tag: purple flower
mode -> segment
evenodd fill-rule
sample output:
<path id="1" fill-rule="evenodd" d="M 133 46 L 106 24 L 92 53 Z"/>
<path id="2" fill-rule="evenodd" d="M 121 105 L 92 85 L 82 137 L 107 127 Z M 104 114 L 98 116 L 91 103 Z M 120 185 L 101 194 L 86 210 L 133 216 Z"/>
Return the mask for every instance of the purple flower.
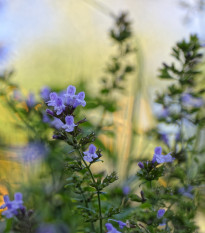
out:
<path id="1" fill-rule="evenodd" d="M 31 142 L 27 145 L 21 150 L 22 157 L 24 162 L 32 162 L 39 159 L 43 158 L 48 152 L 48 151 L 44 144 L 38 141 L 34 141 L 36 142 Z"/>
<path id="2" fill-rule="evenodd" d="M 156 147 L 154 153 L 153 157 L 152 162 L 153 163 L 157 162 L 159 164 L 169 162 L 173 162 L 174 158 L 170 155 L 170 153 L 166 155 L 162 155 L 162 148 L 160 147 Z"/>
<path id="3" fill-rule="evenodd" d="M 54 112 L 49 109 L 46 109 L 46 113 L 49 115 L 54 116 Z"/>
<path id="4" fill-rule="evenodd" d="M 7 207 L 7 205 L 10 201 L 9 196 L 8 195 L 4 195 L 3 200 L 4 198 L 4 204 L 0 206 L 0 209 L 3 209 Z"/>
<path id="5" fill-rule="evenodd" d="M 59 130 L 60 129 L 61 129 L 64 124 L 63 123 L 60 119 L 57 118 L 53 118 L 55 119 L 50 123 L 51 126 Z"/>
<path id="6" fill-rule="evenodd" d="M 107 220 L 110 221 L 114 221 L 118 223 L 121 230 L 122 229 L 126 226 L 126 223 L 122 222 L 123 221 L 112 219 Z"/>
<path id="7" fill-rule="evenodd" d="M 84 99 L 85 97 L 85 93 L 83 92 L 82 92 L 78 93 L 78 95 L 76 97 L 73 107 L 75 108 L 80 105 L 84 107 L 85 107 L 86 103 Z"/>
<path id="8" fill-rule="evenodd" d="M 73 131 L 75 126 L 78 126 L 74 124 L 74 120 L 73 116 L 66 116 L 65 119 L 66 124 L 63 125 L 62 128 L 65 129 L 66 132 L 72 132 Z"/>
<path id="9" fill-rule="evenodd" d="M 163 105 L 156 103 L 154 103 L 153 108 L 154 115 L 159 119 L 168 117 L 169 116 L 169 112 L 167 108 L 166 109 Z"/>
<path id="10" fill-rule="evenodd" d="M 124 195 L 128 195 L 130 192 L 130 187 L 127 185 L 123 187 L 123 193 Z"/>
<path id="11" fill-rule="evenodd" d="M 47 100 L 47 105 L 50 106 L 55 106 L 56 104 L 56 100 L 58 97 L 57 93 L 53 92 L 52 91 L 49 95 L 50 100 L 48 102 Z"/>
<path id="12" fill-rule="evenodd" d="M 45 101 L 48 101 L 49 99 L 49 95 L 51 91 L 52 90 L 48 87 L 43 87 L 40 92 L 40 94 L 41 98 Z"/>
<path id="13" fill-rule="evenodd" d="M 157 218 L 159 219 L 163 217 L 166 211 L 165 209 L 159 209 L 157 213 Z"/>
<path id="14" fill-rule="evenodd" d="M 55 110 L 57 115 L 60 115 L 65 109 L 65 105 L 63 104 L 63 100 L 59 97 L 58 96 L 55 100 L 54 110 Z"/>
<path id="15" fill-rule="evenodd" d="M 12 201 L 11 202 L 8 195 L 5 195 L 4 198 L 4 203 L 0 208 L 1 209 L 3 209 L 7 207 L 7 210 L 3 211 L 2 214 L 4 216 L 9 219 L 10 218 L 14 217 L 13 216 L 18 214 L 18 210 L 20 209 L 22 210 L 26 208 L 23 206 L 23 202 L 22 198 L 23 198 L 22 194 L 19 192 L 18 192 L 14 194 L 14 200 Z"/>
<path id="16" fill-rule="evenodd" d="M 139 162 L 138 165 L 142 170 L 144 168 L 144 164 L 141 162 Z"/>
<path id="17" fill-rule="evenodd" d="M 75 93 L 76 91 L 76 90 L 75 86 L 69 85 L 71 86 L 68 86 L 66 94 L 64 94 L 65 99 L 65 103 L 68 105 L 73 105 L 75 101 L 76 97 Z"/>
<path id="18" fill-rule="evenodd" d="M 16 209 L 22 209 L 23 207 L 23 197 L 22 193 L 18 192 L 14 194 L 14 200 L 12 204 L 13 206 L 12 207 Z"/>
<path id="19" fill-rule="evenodd" d="M 36 101 L 35 96 L 33 93 L 29 93 L 28 99 L 26 101 L 27 106 L 30 108 L 34 107 L 36 105 Z"/>
<path id="20" fill-rule="evenodd" d="M 202 106 L 204 103 L 202 99 L 200 98 L 194 97 L 190 94 L 188 93 L 184 93 L 181 98 L 182 103 L 188 107 L 198 107 L 198 108 Z"/>
<path id="21" fill-rule="evenodd" d="M 110 223 L 106 223 L 105 225 L 108 231 L 107 233 L 122 233 L 118 231 L 117 230 L 117 229 L 113 227 L 114 226 Z"/>
<path id="22" fill-rule="evenodd" d="M 85 152 L 83 152 L 85 156 L 83 157 L 85 161 L 90 162 L 94 161 L 92 160 L 99 157 L 98 156 L 95 152 L 96 152 L 96 148 L 92 143 L 89 147 L 89 150 Z"/>
<path id="23" fill-rule="evenodd" d="M 189 198 L 192 199 L 194 198 L 193 194 L 191 193 L 193 189 L 193 187 L 189 185 L 187 188 L 183 187 L 178 190 L 180 194 Z"/>
<path id="24" fill-rule="evenodd" d="M 44 123 L 50 123 L 50 119 L 46 113 L 44 111 L 42 119 Z"/>

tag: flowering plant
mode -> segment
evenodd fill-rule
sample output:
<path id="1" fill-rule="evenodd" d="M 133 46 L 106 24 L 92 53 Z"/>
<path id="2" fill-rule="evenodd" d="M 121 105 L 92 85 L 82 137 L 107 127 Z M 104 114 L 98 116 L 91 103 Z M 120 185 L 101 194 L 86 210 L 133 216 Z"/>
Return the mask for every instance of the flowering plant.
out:
<path id="1" fill-rule="evenodd" d="M 197 70 L 202 59 L 201 47 L 197 36 L 191 36 L 188 42 L 184 40 L 175 46 L 172 54 L 178 63 L 170 65 L 164 63 L 160 71 L 160 78 L 173 81 L 165 92 L 157 95 L 156 101 L 158 109 L 157 118 L 157 127 L 146 134 L 156 144 L 147 159 L 135 158 L 134 163 L 131 155 L 129 159 L 129 168 L 134 167 L 134 172 L 130 174 L 127 170 L 127 177 L 117 183 L 118 177 L 117 172 L 99 171 L 99 165 L 112 153 L 99 137 L 107 133 L 105 128 L 114 124 L 107 123 L 105 115 L 117 111 L 119 96 L 123 93 L 127 77 L 135 71 L 137 67 L 128 59 L 137 51 L 131 42 L 132 35 L 131 24 L 126 14 L 122 13 L 115 20 L 115 26 L 110 32 L 111 38 L 118 46 L 120 53 L 113 57 L 107 68 L 107 76 L 102 79 L 103 84 L 98 95 L 94 98 L 85 91 L 72 85 L 68 86 L 66 90 L 61 91 L 46 87 L 41 90 L 41 101 L 36 100 L 32 92 L 26 99 L 21 95 L 17 86 L 11 82 L 10 73 L 5 73 L 1 80 L 3 87 L 0 92 L 3 100 L 14 113 L 18 115 L 21 123 L 17 125 L 23 129 L 29 129 L 28 136 L 29 143 L 21 152 L 23 162 L 34 167 L 38 160 L 37 166 L 42 168 L 37 172 L 38 182 L 30 178 L 29 183 L 22 186 L 22 193 L 16 192 L 11 202 L 8 195 L 4 195 L 4 203 L 1 207 L 4 220 L 0 224 L 2 232 L 36 233 L 47 232 L 90 232 L 107 232 L 111 233 L 126 232 L 197 232 L 198 228 L 194 221 L 201 204 L 201 188 L 204 181 L 204 162 L 201 156 L 204 154 L 204 146 L 199 143 L 200 136 L 204 129 L 205 118 L 201 107 L 205 104 L 202 97 L 204 88 L 197 88 L 197 79 L 201 73 Z M 97 123 L 89 119 L 89 113 L 87 110 L 88 119 L 81 116 L 82 108 L 95 110 L 101 106 L 102 114 Z M 167 132 L 165 127 L 176 128 L 175 132 Z M 112 156 L 112 166 L 117 160 L 117 156 Z M 190 124 L 194 129 L 190 131 Z M 196 135 L 190 135 L 194 131 Z M 76 89 L 81 91 L 76 93 Z M 129 60 L 129 64 L 125 63 Z"/>

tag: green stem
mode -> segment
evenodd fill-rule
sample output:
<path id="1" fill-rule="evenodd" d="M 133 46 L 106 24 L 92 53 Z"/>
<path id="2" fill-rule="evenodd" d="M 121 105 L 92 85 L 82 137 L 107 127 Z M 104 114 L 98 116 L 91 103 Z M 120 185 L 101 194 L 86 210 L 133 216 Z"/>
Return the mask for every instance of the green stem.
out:
<path id="1" fill-rule="evenodd" d="M 79 189 L 83 198 L 86 208 L 89 208 L 89 206 L 83 191 L 80 185 L 79 184 Z M 93 232 L 95 232 L 95 230 L 93 222 L 91 222 L 91 227 Z"/>
<path id="2" fill-rule="evenodd" d="M 92 180 L 95 185 L 95 188 L 97 192 L 98 204 L 99 209 L 99 213 L 100 233 L 104 232 L 102 230 L 102 215 L 101 206 L 100 191 L 99 192 L 97 185 L 96 187 L 96 182 L 92 173 L 89 166 L 87 164 L 84 159 L 82 154 L 80 150 L 78 149 L 79 154 L 82 160 L 90 175 Z"/>

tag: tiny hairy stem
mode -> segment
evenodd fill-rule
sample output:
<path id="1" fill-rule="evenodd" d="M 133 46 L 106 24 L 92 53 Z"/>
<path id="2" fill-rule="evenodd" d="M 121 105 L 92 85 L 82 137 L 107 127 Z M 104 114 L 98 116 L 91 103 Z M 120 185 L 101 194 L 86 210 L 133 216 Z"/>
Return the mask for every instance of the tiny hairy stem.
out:
<path id="1" fill-rule="evenodd" d="M 102 216 L 101 205 L 100 192 L 97 187 L 96 185 L 95 188 L 97 192 L 98 203 L 99 211 L 99 217 L 100 229 L 100 233 L 104 232 L 102 230 Z M 94 184 L 96 184 L 96 182 L 93 175 L 91 169 L 90 171 L 90 167 L 89 167 L 84 159 L 82 154 L 80 150 L 78 148 L 78 152 L 85 166 L 89 173 Z"/>

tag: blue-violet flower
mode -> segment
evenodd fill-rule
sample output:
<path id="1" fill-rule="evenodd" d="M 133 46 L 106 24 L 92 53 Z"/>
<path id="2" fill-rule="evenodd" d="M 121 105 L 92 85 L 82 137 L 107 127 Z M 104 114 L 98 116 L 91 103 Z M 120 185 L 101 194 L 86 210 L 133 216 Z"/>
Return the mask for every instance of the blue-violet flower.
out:
<path id="1" fill-rule="evenodd" d="M 74 120 L 73 116 L 66 116 L 65 118 L 65 122 L 66 122 L 63 126 L 62 124 L 62 128 L 65 129 L 66 132 L 72 132 L 73 131 L 75 126 L 77 125 L 75 123 L 74 125 Z"/>
<path id="2" fill-rule="evenodd" d="M 92 160 L 99 157 L 98 156 L 95 152 L 96 152 L 96 148 L 92 143 L 89 147 L 89 150 L 85 152 L 83 152 L 85 156 L 83 157 L 85 161 L 90 162 L 94 161 Z"/>
<path id="3" fill-rule="evenodd" d="M 152 161 L 154 163 L 156 162 L 160 164 L 160 163 L 173 162 L 174 159 L 170 154 L 169 152 L 167 155 L 162 155 L 162 148 L 160 147 L 156 147 L 154 153 Z"/>

